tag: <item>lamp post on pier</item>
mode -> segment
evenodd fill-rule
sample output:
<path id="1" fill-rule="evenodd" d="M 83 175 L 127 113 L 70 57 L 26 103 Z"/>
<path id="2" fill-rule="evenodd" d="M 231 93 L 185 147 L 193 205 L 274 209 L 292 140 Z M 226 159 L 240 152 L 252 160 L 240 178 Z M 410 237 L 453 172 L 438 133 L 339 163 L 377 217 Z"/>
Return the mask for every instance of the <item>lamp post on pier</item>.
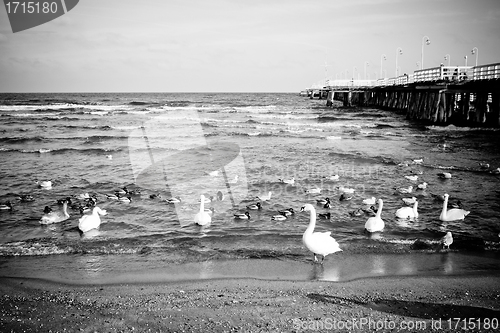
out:
<path id="1" fill-rule="evenodd" d="M 448 67 L 449 67 L 451 62 L 451 58 L 449 54 L 446 54 L 444 58 L 446 60 L 448 60 Z"/>
<path id="2" fill-rule="evenodd" d="M 422 41 L 421 59 L 421 69 L 425 68 L 424 67 L 424 45 L 428 45 L 430 44 L 430 40 L 428 36 L 423 36 Z"/>
<path id="3" fill-rule="evenodd" d="M 417 61 L 416 63 L 417 69 L 422 69 L 421 66 L 421 65 L 420 61 Z"/>
<path id="4" fill-rule="evenodd" d="M 475 64 L 476 68 L 478 65 L 478 48 L 476 47 L 474 47 L 471 52 L 474 56 L 474 54 L 476 55 Z"/>
<path id="5" fill-rule="evenodd" d="M 467 55 L 464 56 L 465 62 L 465 67 L 467 67 Z"/>
<path id="6" fill-rule="evenodd" d="M 367 77 L 367 66 L 369 66 L 369 62 L 367 60 L 364 64 L 364 78 L 366 81 Z"/>
<path id="7" fill-rule="evenodd" d="M 398 55 L 402 55 L 403 54 L 401 46 L 400 48 L 399 46 L 396 50 L 396 70 L 395 77 L 398 77 Z"/>
<path id="8" fill-rule="evenodd" d="M 386 60 L 386 56 L 387 55 L 383 54 L 381 56 L 381 63 L 380 74 L 380 78 L 384 77 L 382 76 L 383 74 L 383 60 Z"/>

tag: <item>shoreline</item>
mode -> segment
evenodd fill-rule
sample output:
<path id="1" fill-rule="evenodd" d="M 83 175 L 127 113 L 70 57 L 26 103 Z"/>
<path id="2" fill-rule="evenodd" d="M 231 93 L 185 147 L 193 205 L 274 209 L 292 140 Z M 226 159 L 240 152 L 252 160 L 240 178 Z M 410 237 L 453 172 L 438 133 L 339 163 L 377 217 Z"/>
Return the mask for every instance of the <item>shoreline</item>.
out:
<path id="1" fill-rule="evenodd" d="M 62 332 L 66 331 L 99 332 L 262 332 L 345 331 L 365 332 L 382 331 L 407 332 L 424 331 L 456 332 L 468 328 L 469 318 L 481 325 L 481 329 L 469 330 L 475 332 L 489 332 L 498 331 L 499 327 L 488 329 L 484 325 L 498 323 L 500 316 L 500 279 L 495 276 L 443 276 L 439 277 L 388 277 L 366 278 L 345 282 L 311 281 L 276 281 L 242 278 L 203 280 L 180 282 L 74 286 L 34 279 L 22 279 L 0 278 L 0 306 L 1 310 L 0 323 L 4 332 Z"/>
<path id="2" fill-rule="evenodd" d="M 315 264 L 311 258 L 252 258 L 210 259 L 178 263 L 165 261 L 164 257 L 153 255 L 125 254 L 117 255 L 62 255 L 7 257 L 0 257 L 0 278 L 32 278 L 73 285 L 109 285 L 123 283 L 167 283 L 183 281 L 200 281 L 218 279 L 233 279 L 248 278 L 279 281 L 315 281 L 346 282 L 366 278 L 390 277 L 463 276 L 478 276 L 500 275 L 500 256 L 496 253 L 490 253 L 441 251 L 436 253 L 377 253 L 329 255 L 323 265 Z"/>

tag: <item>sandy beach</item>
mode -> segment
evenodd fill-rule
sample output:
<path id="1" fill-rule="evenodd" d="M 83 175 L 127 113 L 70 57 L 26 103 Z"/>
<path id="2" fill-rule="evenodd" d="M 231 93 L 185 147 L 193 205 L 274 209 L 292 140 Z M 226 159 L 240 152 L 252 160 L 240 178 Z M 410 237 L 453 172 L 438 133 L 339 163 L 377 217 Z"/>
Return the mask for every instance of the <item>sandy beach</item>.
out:
<path id="1" fill-rule="evenodd" d="M 500 306 L 500 279 L 496 276 L 463 276 L 459 277 L 392 277 L 361 279 L 348 282 L 300 281 L 276 281 L 253 279 L 224 279 L 163 283 L 150 283 L 76 286 L 33 279 L 1 278 L 0 327 L 2 332 L 285 332 L 318 331 L 384 332 L 391 331 L 413 332 L 420 331 L 452 332 L 463 331 L 494 332 L 499 330 Z"/>

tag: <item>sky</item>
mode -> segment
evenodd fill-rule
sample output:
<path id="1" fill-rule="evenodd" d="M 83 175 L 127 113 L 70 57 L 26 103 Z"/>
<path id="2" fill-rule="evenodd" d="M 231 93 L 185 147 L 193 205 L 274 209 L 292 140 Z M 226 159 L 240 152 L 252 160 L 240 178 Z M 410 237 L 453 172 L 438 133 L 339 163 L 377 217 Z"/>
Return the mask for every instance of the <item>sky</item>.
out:
<path id="1" fill-rule="evenodd" d="M 500 0 L 215 0 L 80 0 L 77 6 L 62 16 L 42 25 L 12 34 L 5 6 L 0 6 L 0 92 L 296 92 L 329 79 L 361 78 L 379 79 L 382 68 L 383 77 L 396 77 L 396 60 L 399 74 L 414 72 L 421 61 L 423 40 L 429 37 L 430 45 L 424 44 L 424 68 L 448 65 L 447 54 L 452 66 L 464 66 L 466 55 L 468 65 L 474 65 L 477 57 L 479 65 L 500 63 Z M 476 54 L 472 54 L 472 48 L 478 48 Z"/>

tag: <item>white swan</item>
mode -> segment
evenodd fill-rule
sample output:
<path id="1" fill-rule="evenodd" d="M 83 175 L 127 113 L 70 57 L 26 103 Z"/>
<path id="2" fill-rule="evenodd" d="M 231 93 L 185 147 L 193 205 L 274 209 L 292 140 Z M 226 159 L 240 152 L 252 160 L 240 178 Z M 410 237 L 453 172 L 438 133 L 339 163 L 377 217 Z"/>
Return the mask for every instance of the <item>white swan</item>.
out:
<path id="1" fill-rule="evenodd" d="M 443 173 L 438 173 L 438 177 L 442 179 L 451 179 L 452 177 L 451 173 L 447 172 L 441 172 Z"/>
<path id="2" fill-rule="evenodd" d="M 52 188 L 52 181 L 48 180 L 50 181 L 38 181 L 35 183 L 39 184 L 37 185 L 43 189 L 47 189 L 47 190 Z"/>
<path id="3" fill-rule="evenodd" d="M 100 215 L 103 216 L 107 214 L 106 210 L 100 209 L 99 207 L 95 206 L 92 209 L 87 212 L 79 219 L 79 223 L 78 228 L 84 233 L 94 229 L 98 229 L 100 226 L 101 222 Z"/>
<path id="4" fill-rule="evenodd" d="M 376 202 L 376 198 L 374 197 L 370 197 L 372 198 L 365 199 L 361 202 L 363 202 L 363 204 L 370 205 L 374 205 Z"/>
<path id="5" fill-rule="evenodd" d="M 321 188 L 313 188 L 306 190 L 306 194 L 320 194 L 321 192 Z"/>
<path id="6" fill-rule="evenodd" d="M 356 191 L 355 190 L 354 188 L 348 188 L 341 186 L 337 188 L 339 189 L 338 190 L 344 193 L 348 194 L 352 194 Z"/>
<path id="7" fill-rule="evenodd" d="M 295 181 L 294 177 L 293 177 L 289 179 L 279 179 L 278 178 L 279 182 L 286 184 L 292 185 L 296 182 Z"/>
<path id="8" fill-rule="evenodd" d="M 427 188 L 428 183 L 424 182 L 422 183 L 417 185 L 417 187 L 418 189 L 423 190 Z"/>
<path id="9" fill-rule="evenodd" d="M 271 199 L 272 192 L 270 191 L 269 191 L 268 195 L 262 195 L 255 197 L 262 201 L 267 201 Z"/>
<path id="10" fill-rule="evenodd" d="M 452 234 L 451 232 L 447 232 L 445 236 L 441 239 L 441 241 L 443 245 L 443 247 L 445 247 L 449 249 L 449 246 L 453 243 L 453 239 Z"/>
<path id="11" fill-rule="evenodd" d="M 301 209 L 301 211 L 310 211 L 310 221 L 308 226 L 303 235 L 303 243 L 314 255 L 314 261 L 317 262 L 317 255 L 321 255 L 322 259 L 321 264 L 323 263 L 325 257 L 329 254 L 337 252 L 342 251 L 339 246 L 336 240 L 331 236 L 331 232 L 314 232 L 316 221 L 316 212 L 314 207 L 310 204 L 305 204 Z"/>
<path id="12" fill-rule="evenodd" d="M 202 195 L 200 197 L 200 208 L 199 212 L 195 215 L 194 220 L 197 224 L 203 226 L 208 224 L 211 223 L 211 217 L 206 211 L 205 213 L 204 205 L 205 201 L 205 197 L 206 196 Z"/>
<path id="13" fill-rule="evenodd" d="M 338 181 L 339 179 L 339 175 L 337 174 L 332 176 L 326 177 L 326 178 L 332 181 Z"/>
<path id="14" fill-rule="evenodd" d="M 381 214 L 383 206 L 383 202 L 381 198 L 378 201 L 378 209 L 376 215 L 376 216 L 368 218 L 368 219 L 365 224 L 365 229 L 369 232 L 376 232 L 380 231 L 384 229 L 385 225 L 384 221 L 381 218 Z"/>
<path id="15" fill-rule="evenodd" d="M 418 205 L 418 201 L 415 201 L 413 205 L 413 207 L 403 207 L 398 209 L 395 214 L 398 218 L 402 218 L 404 219 L 408 218 L 409 219 L 418 218 L 418 210 L 417 212 Z"/>
<path id="16" fill-rule="evenodd" d="M 46 206 L 44 210 L 44 214 L 40 220 L 40 224 L 49 224 L 61 222 L 67 220 L 70 216 L 67 211 L 68 201 L 63 199 L 62 204 L 62 210 L 60 211 L 52 211 L 52 209 L 48 206 Z"/>
<path id="17" fill-rule="evenodd" d="M 418 180 L 418 176 L 416 175 L 406 175 L 405 178 L 411 181 L 416 181 Z"/>
<path id="18" fill-rule="evenodd" d="M 402 198 L 402 200 L 405 204 L 409 205 L 414 204 L 417 200 L 417 198 L 415 197 L 411 197 L 413 198 Z"/>
<path id="19" fill-rule="evenodd" d="M 458 208 L 451 209 L 447 209 L 449 195 L 445 192 L 444 197 L 443 208 L 439 218 L 440 218 L 441 221 L 448 221 L 463 220 L 470 212 L 463 209 L 456 209 Z"/>
<path id="20" fill-rule="evenodd" d="M 405 194 L 409 193 L 412 193 L 413 189 L 413 186 L 411 185 L 407 188 L 402 188 L 396 189 L 401 193 Z"/>

